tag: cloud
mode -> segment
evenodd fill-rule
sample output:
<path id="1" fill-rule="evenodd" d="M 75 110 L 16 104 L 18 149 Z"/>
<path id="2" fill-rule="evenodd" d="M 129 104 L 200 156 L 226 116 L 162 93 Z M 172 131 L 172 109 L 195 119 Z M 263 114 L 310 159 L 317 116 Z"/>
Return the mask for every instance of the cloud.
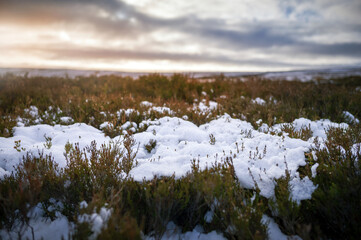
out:
<path id="1" fill-rule="evenodd" d="M 361 9 L 361 5 L 358 1 L 346 0 L 341 4 L 337 1 L 331 0 L 303 1 L 265 0 L 254 2 L 235 1 L 227 2 L 213 0 L 213 5 L 207 8 L 207 1 L 198 1 L 194 3 L 180 3 L 176 1 L 156 1 L 144 0 L 132 5 L 132 1 L 108 0 L 80 0 L 76 1 L 66 0 L 15 0 L 11 1 L 0 0 L 0 28 L 19 29 L 16 33 L 10 33 L 1 43 L 0 47 L 16 53 L 31 52 L 50 61 L 55 58 L 72 61 L 80 58 L 107 61 L 111 64 L 118 60 L 137 60 L 142 61 L 163 60 L 171 62 L 198 63 L 208 63 L 219 64 L 220 69 L 227 65 L 236 66 L 246 64 L 261 68 L 267 66 L 276 70 L 288 68 L 307 67 L 307 59 L 323 58 L 322 65 L 327 64 L 327 56 L 331 64 L 335 64 L 336 59 L 343 60 L 356 64 L 361 62 L 361 18 L 355 13 Z M 26 34 L 28 40 L 19 44 L 20 39 Z M 334 12 L 337 6 L 340 12 Z M 257 14 L 257 9 L 263 14 Z"/>
<path id="2" fill-rule="evenodd" d="M 102 47 L 94 48 L 82 48 L 71 46 L 42 46 L 32 45 L 31 49 L 26 46 L 18 47 L 18 50 L 30 54 L 41 54 L 45 58 L 49 60 L 69 60 L 69 61 L 86 59 L 90 61 L 95 60 L 107 61 L 108 60 L 143 60 L 155 61 L 162 60 L 178 62 L 197 63 L 217 63 L 221 62 L 225 64 L 261 64 L 264 66 L 269 67 L 280 66 L 295 67 L 296 65 L 280 61 L 249 58 L 245 60 L 236 59 L 228 56 L 222 55 L 198 54 L 189 54 L 168 52 L 164 51 L 160 52 L 155 52 L 143 50 L 125 50 L 101 48 Z"/>

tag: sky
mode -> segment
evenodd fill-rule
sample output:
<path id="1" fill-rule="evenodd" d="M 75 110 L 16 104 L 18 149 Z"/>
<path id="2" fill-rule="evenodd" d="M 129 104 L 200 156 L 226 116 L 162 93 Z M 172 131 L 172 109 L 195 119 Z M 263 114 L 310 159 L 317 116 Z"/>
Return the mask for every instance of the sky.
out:
<path id="1" fill-rule="evenodd" d="M 278 71 L 353 66 L 361 66 L 361 0 L 196 0 L 53 0 L 0 0 L 0 67 L 31 68 L 58 68 L 146 72 L 207 71 Z"/>

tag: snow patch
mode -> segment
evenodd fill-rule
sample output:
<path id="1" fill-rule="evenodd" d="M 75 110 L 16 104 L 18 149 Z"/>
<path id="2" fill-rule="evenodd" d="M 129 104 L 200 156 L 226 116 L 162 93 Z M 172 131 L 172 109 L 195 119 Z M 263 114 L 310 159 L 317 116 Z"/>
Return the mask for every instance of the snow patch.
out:
<path id="1" fill-rule="evenodd" d="M 251 102 L 251 103 L 261 105 L 265 105 L 266 103 L 267 102 L 263 99 L 258 97 L 256 99 L 252 99 Z"/>
<path id="2" fill-rule="evenodd" d="M 354 115 L 347 111 L 343 111 L 343 115 L 346 121 L 350 123 L 354 123 L 358 124 L 360 122 L 359 119 L 357 119 Z"/>
<path id="3" fill-rule="evenodd" d="M 193 231 L 189 231 L 184 233 L 183 234 L 181 228 L 176 225 L 172 222 L 168 222 L 165 232 L 161 238 L 159 239 L 164 240 L 186 240 L 191 239 L 191 240 L 195 239 L 200 240 L 219 240 L 226 239 L 223 235 L 214 231 L 208 233 L 204 233 L 204 229 L 200 226 L 199 225 L 194 228 Z M 156 238 L 149 236 L 145 236 L 144 239 L 147 240 L 155 240 Z"/>
<path id="4" fill-rule="evenodd" d="M 96 239 L 96 238 L 103 228 L 106 228 L 107 224 L 108 221 L 112 213 L 112 209 L 109 209 L 105 207 L 102 207 L 99 213 L 95 212 L 92 214 L 83 214 L 78 217 L 78 221 L 81 223 L 85 222 L 90 223 L 93 234 L 88 238 L 91 239 Z"/>
<path id="5" fill-rule="evenodd" d="M 268 236 L 270 240 L 303 240 L 298 236 L 296 235 L 292 236 L 288 236 L 281 232 L 280 228 L 274 220 L 266 215 L 263 215 L 262 219 L 262 223 L 267 224 L 268 228 Z"/>
<path id="6" fill-rule="evenodd" d="M 62 123 L 67 123 L 65 124 L 69 123 L 72 123 L 74 120 L 70 117 L 68 117 L 64 116 L 66 117 L 61 117 L 60 120 Z"/>

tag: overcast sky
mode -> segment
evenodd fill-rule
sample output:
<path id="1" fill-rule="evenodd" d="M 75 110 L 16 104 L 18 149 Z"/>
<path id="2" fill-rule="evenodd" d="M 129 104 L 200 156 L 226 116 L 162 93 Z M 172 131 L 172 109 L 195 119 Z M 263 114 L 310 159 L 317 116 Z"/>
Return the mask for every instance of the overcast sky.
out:
<path id="1" fill-rule="evenodd" d="M 270 71 L 318 68 L 342 66 L 361 66 L 361 0 L 196 0 L 76 0 L 0 0 L 0 67 L 66 68 L 130 71 Z"/>

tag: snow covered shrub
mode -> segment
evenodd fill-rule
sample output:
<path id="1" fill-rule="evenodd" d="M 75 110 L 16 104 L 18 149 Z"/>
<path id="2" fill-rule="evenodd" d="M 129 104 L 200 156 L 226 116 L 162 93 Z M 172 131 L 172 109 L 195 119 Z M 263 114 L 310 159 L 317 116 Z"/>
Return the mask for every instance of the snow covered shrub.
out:
<path id="1" fill-rule="evenodd" d="M 336 128 L 330 128 L 327 132 L 327 141 L 323 144 L 316 144 L 314 150 L 314 156 L 311 162 L 318 163 L 317 174 L 312 180 L 318 186 L 312 196 L 311 200 L 307 201 L 302 211 L 302 215 L 308 222 L 312 223 L 315 237 L 319 237 L 317 234 L 327 238 L 340 239 L 346 237 L 350 239 L 357 239 L 361 234 L 361 229 L 359 225 L 361 218 L 361 207 L 360 203 L 361 195 L 361 165 L 359 162 L 361 155 L 360 143 L 361 141 L 361 129 L 360 125 L 355 125 L 348 129 Z"/>
<path id="2" fill-rule="evenodd" d="M 203 226 L 207 229 L 216 229 L 222 231 L 228 239 L 263 239 L 267 237 L 266 226 L 261 222 L 266 206 L 259 194 L 259 190 L 248 190 L 241 187 L 235 173 L 232 158 L 227 157 L 220 162 L 213 163 L 211 167 L 200 172 L 198 163 L 194 160 L 192 170 L 192 174 L 194 174 L 194 179 L 193 184 L 203 197 L 210 213 L 211 217 L 207 218 Z"/>
<path id="3" fill-rule="evenodd" d="M 147 220 L 146 224 L 149 224 L 154 232 L 153 234 L 160 236 L 163 234 L 169 221 L 176 221 L 179 216 L 185 209 L 190 200 L 190 196 L 187 190 L 190 186 L 184 185 L 183 181 L 176 180 L 174 175 L 170 177 L 156 177 L 145 186 L 145 198 L 147 209 Z"/>
<path id="4" fill-rule="evenodd" d="M 85 150 L 80 149 L 79 144 L 75 144 L 71 146 L 70 151 L 65 155 L 67 164 L 64 170 L 66 181 L 65 187 L 66 187 L 65 199 L 64 202 L 65 210 L 69 212 L 65 213 L 66 216 L 73 216 L 74 212 L 77 208 L 79 203 L 84 200 L 88 202 L 91 200 L 93 192 L 93 184 L 92 179 L 91 168 L 89 160 L 86 156 Z"/>
<path id="5" fill-rule="evenodd" d="M 121 196 L 123 193 L 119 190 L 123 188 L 121 186 L 116 192 L 112 192 L 112 195 L 105 198 L 103 194 L 99 193 L 94 193 L 93 199 L 89 204 L 85 202 L 81 202 L 78 214 L 75 220 L 74 230 L 71 238 L 74 239 L 140 239 L 141 233 L 137 221 L 129 212 L 122 207 L 127 205 L 121 202 L 124 200 Z M 107 201 L 109 201 L 109 205 Z"/>
<path id="6" fill-rule="evenodd" d="M 300 206 L 297 202 L 292 199 L 291 192 L 291 187 L 289 183 L 291 179 L 290 174 L 288 170 L 285 171 L 285 176 L 275 180 L 276 184 L 275 189 L 275 194 L 274 198 L 269 200 L 269 206 L 272 214 L 275 221 L 279 223 L 280 228 L 288 235 L 294 235 L 298 234 L 297 229 L 298 231 L 300 220 Z"/>
<path id="7" fill-rule="evenodd" d="M 212 120 L 217 116 L 217 112 L 215 111 L 206 112 L 189 110 L 182 115 L 180 116 L 184 116 L 184 115 L 188 117 L 188 120 L 199 126 L 206 123 L 211 121 Z"/>
<path id="8" fill-rule="evenodd" d="M 16 119 L 15 115 L 14 117 L 9 116 L 5 116 L 5 114 L 2 114 L 0 110 L 0 137 L 8 137 L 12 136 L 12 130 L 16 125 Z"/>
<path id="9" fill-rule="evenodd" d="M 105 135 L 110 137 L 113 138 L 117 136 L 121 135 L 121 129 L 115 127 L 116 123 L 116 119 L 114 119 L 110 122 L 107 121 L 99 125 L 99 129 L 101 129 Z"/>
<path id="10" fill-rule="evenodd" d="M 52 205 L 51 198 L 56 199 L 62 199 L 64 181 L 62 177 L 62 171 L 59 169 L 57 164 L 50 155 L 45 155 L 40 151 L 37 157 L 29 153 L 24 156 L 22 161 L 16 168 L 14 173 L 0 181 L 0 191 L 1 195 L 0 200 L 0 210 L 1 220 L 0 225 L 6 227 L 9 231 L 17 220 L 25 224 L 29 219 L 27 214 L 29 210 L 40 202 L 41 202 L 47 216 L 53 219 L 54 215 L 48 211 L 48 207 Z"/>
<path id="11" fill-rule="evenodd" d="M 124 149 L 120 147 L 120 142 L 112 142 L 108 145 L 103 144 L 99 150 L 94 140 L 89 147 L 81 150 L 78 143 L 73 146 L 67 146 L 68 150 L 65 154 L 67 165 L 64 170 L 67 182 L 66 187 L 66 203 L 70 210 L 76 208 L 78 203 L 83 200 L 88 201 L 92 199 L 94 192 L 104 194 L 104 198 L 107 198 L 111 193 L 111 191 L 117 188 L 122 184 L 125 177 L 127 177 L 131 169 L 137 165 L 136 156 L 138 149 L 134 151 L 133 147 L 137 144 L 131 135 L 125 135 L 123 142 Z"/>
<path id="12" fill-rule="evenodd" d="M 101 145 L 100 149 L 97 149 L 96 141 L 92 141 L 90 146 L 86 147 L 86 151 L 89 155 L 89 160 L 92 180 L 94 191 L 98 193 L 103 191 L 106 196 L 110 194 L 110 190 L 120 185 L 123 178 L 122 174 L 123 172 L 122 159 L 124 156 L 124 150 L 122 150 L 120 146 L 120 142 L 110 142 L 108 145 L 104 144 Z"/>

